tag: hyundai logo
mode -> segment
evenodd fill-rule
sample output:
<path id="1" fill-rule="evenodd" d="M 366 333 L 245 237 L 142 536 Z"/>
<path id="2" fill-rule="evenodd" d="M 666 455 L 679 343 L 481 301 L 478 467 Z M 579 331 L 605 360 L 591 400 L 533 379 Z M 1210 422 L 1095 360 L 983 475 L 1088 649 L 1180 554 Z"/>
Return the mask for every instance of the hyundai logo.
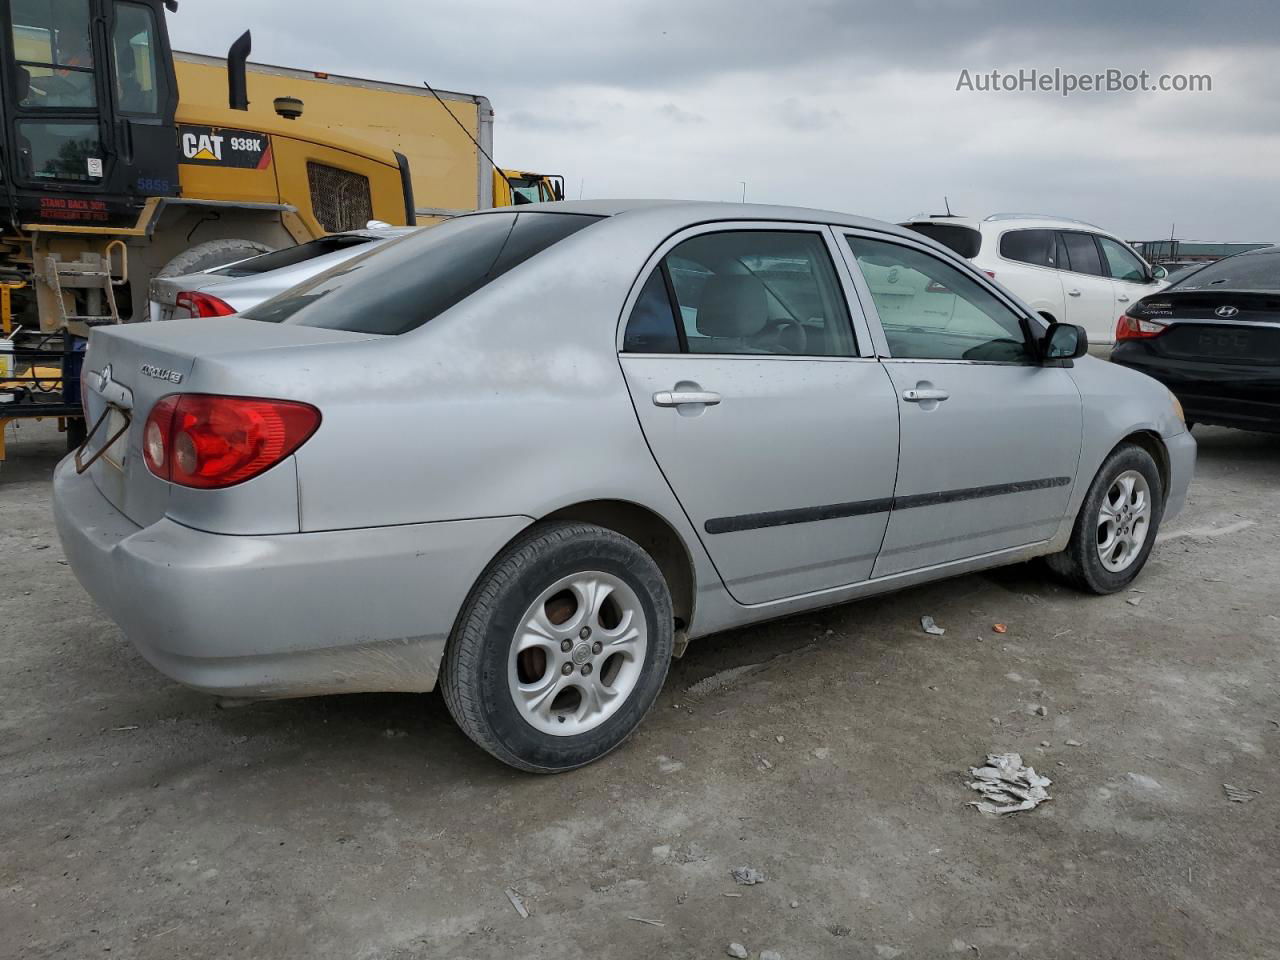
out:
<path id="1" fill-rule="evenodd" d="M 1229 305 L 1225 305 L 1218 308 L 1215 312 L 1217 316 L 1224 319 L 1228 319 L 1236 316 L 1239 312 L 1238 308 Z"/>

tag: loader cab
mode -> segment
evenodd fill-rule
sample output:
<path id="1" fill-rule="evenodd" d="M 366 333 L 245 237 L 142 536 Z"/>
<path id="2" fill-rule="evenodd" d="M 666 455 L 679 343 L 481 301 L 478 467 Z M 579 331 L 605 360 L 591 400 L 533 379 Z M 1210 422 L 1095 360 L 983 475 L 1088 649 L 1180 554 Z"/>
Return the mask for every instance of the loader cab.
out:
<path id="1" fill-rule="evenodd" d="M 548 202 L 564 199 L 563 177 L 558 175 L 549 175 L 509 169 L 501 170 L 494 170 L 494 206 L 522 205 L 531 203 Z"/>
<path id="2" fill-rule="evenodd" d="M 3 118 L 0 171 L 13 222 L 91 226 L 132 226 L 146 197 L 178 195 L 175 117 L 177 88 L 161 0 L 0 0 L 0 114 Z"/>

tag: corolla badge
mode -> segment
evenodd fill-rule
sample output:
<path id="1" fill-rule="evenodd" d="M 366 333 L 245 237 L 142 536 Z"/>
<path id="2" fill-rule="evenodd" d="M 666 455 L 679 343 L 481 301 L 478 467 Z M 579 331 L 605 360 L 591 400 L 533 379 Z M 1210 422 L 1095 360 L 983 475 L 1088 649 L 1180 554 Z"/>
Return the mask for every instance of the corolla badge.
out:
<path id="1" fill-rule="evenodd" d="M 183 379 L 183 374 L 179 372 L 163 368 L 150 364 L 143 364 L 140 368 L 141 374 L 148 377 L 169 382 L 176 384 L 181 383 Z"/>
<path id="2" fill-rule="evenodd" d="M 1239 309 L 1233 306 L 1225 305 L 1218 308 L 1215 313 L 1218 317 L 1226 319 L 1234 317 L 1239 313 Z"/>

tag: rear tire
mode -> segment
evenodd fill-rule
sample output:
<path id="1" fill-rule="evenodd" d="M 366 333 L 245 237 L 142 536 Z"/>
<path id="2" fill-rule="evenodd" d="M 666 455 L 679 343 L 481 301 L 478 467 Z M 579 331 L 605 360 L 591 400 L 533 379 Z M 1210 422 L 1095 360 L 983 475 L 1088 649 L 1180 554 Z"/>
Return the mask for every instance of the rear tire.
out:
<path id="1" fill-rule="evenodd" d="M 652 707 L 665 680 L 672 655 L 674 624 L 668 587 L 655 561 L 634 542 L 611 530 L 590 524 L 568 522 L 536 525 L 501 552 L 482 575 L 460 613 L 441 665 L 441 688 L 448 710 L 468 737 L 498 759 L 517 769 L 539 773 L 561 773 L 598 760 L 627 740 Z"/>
<path id="2" fill-rule="evenodd" d="M 273 248 L 257 242 L 243 239 L 220 239 L 200 243 L 174 257 L 155 275 L 160 278 L 190 274 L 222 266 L 252 257 L 271 252 Z"/>
<path id="3" fill-rule="evenodd" d="M 1159 527 L 1164 503 L 1163 483 L 1156 462 L 1144 448 L 1125 443 L 1112 452 L 1094 478 L 1077 517 L 1066 550 L 1045 558 L 1045 563 L 1056 576 L 1077 589 L 1101 595 L 1117 592 L 1130 584 L 1143 569 L 1153 547 Z"/>

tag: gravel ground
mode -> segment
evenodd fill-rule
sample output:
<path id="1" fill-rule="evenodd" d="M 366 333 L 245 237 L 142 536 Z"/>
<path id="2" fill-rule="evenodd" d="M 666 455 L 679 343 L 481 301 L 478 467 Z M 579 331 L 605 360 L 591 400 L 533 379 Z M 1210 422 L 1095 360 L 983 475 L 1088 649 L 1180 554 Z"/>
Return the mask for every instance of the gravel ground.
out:
<path id="1" fill-rule="evenodd" d="M 598 765 L 551 779 L 514 774 L 475 749 L 452 725 L 438 696 L 360 696 L 272 703 L 227 710 L 162 678 L 139 657 L 83 593 L 63 563 L 49 513 L 48 476 L 62 447 L 48 426 L 23 427 L 0 477 L 0 958 L 68 957 L 540 958 L 723 957 L 731 941 L 790 960 L 803 957 L 1280 958 L 1280 670 L 1279 438 L 1213 429 L 1198 431 L 1202 459 L 1188 507 L 1167 532 L 1134 592 L 1091 599 L 1051 584 L 1029 565 L 968 577 L 700 641 L 676 664 L 655 712 L 632 742 Z M 1008 818 L 987 817 L 970 807 L 965 771 L 990 752 L 1016 751 L 1054 781 L 1049 804 Z M 765 874 L 763 884 L 737 885 L 730 871 L 747 865 Z M 947 629 L 941 638 L 920 630 L 924 613 Z M 531 916 L 521 919 L 505 890 L 518 891 Z M 1248 791 L 1249 803 L 1230 802 L 1223 783 Z"/>

